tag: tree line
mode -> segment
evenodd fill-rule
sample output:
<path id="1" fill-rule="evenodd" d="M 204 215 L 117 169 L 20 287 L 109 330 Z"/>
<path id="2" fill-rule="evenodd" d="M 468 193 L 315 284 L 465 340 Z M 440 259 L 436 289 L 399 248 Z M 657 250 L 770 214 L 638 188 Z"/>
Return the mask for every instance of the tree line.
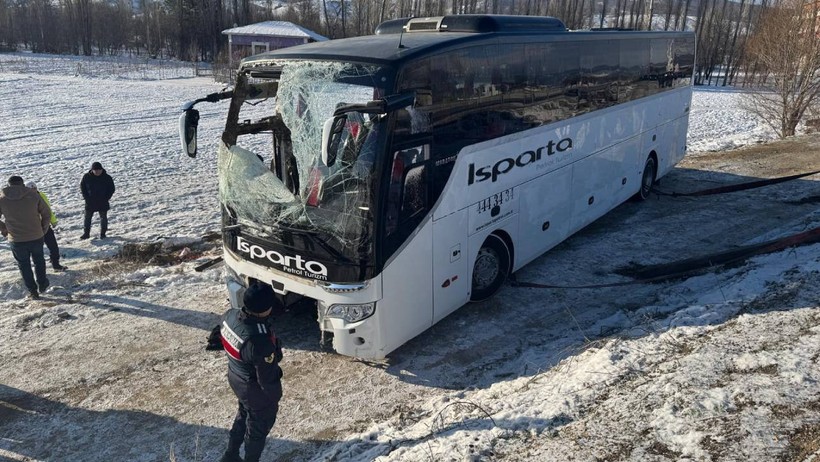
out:
<path id="1" fill-rule="evenodd" d="M 791 86 L 779 104 L 802 107 L 790 111 L 802 117 L 817 95 L 811 93 L 817 70 L 811 67 L 818 59 L 817 1 L 787 0 L 294 0 L 284 3 L 278 0 L 0 0 L 0 51 L 24 48 L 36 52 L 67 54 L 126 54 L 191 61 L 226 61 L 227 38 L 220 33 L 227 28 L 269 20 L 290 21 L 330 38 L 339 38 L 372 34 L 378 24 L 386 19 L 453 14 L 504 14 L 553 16 L 562 19 L 570 29 L 617 28 L 640 30 L 692 30 L 696 33 L 697 49 L 695 83 L 703 85 L 751 85 L 764 89 L 772 85 Z M 802 86 L 780 75 L 784 68 L 801 74 Z M 781 121 L 777 132 L 792 133 L 796 122 Z M 794 97 L 790 92 L 801 90 L 810 94 Z M 794 60 L 791 67 L 782 63 L 783 58 Z M 812 59 L 794 56 L 813 52 Z"/>
<path id="2" fill-rule="evenodd" d="M 277 1 L 223 0 L 0 0 L 0 48 L 9 50 L 21 47 L 37 52 L 80 54 L 84 55 L 129 53 L 191 61 L 214 61 L 228 43 L 221 31 L 235 26 L 275 19 L 293 22 L 330 38 L 338 38 L 371 34 L 381 21 L 399 17 L 486 13 L 554 16 L 562 19 L 570 29 L 612 27 L 645 30 L 696 30 L 698 37 L 698 83 L 730 83 L 736 74 L 737 65 L 742 59 L 742 50 L 765 5 L 749 0 L 474 0 L 294 0 L 284 4 Z M 716 72 L 722 65 L 727 69 L 722 82 L 717 80 Z"/>

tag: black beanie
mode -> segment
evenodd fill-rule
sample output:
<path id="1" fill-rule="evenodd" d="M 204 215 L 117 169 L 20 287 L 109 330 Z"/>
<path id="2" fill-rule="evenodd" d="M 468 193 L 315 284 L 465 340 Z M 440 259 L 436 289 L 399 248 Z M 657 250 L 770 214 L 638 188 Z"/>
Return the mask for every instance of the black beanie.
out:
<path id="1" fill-rule="evenodd" d="M 23 185 L 24 181 L 22 177 L 18 176 L 14 175 L 16 176 L 11 176 L 8 180 L 8 184 L 11 185 Z"/>
<path id="2" fill-rule="evenodd" d="M 91 168 L 91 170 L 102 170 L 103 168 L 100 162 L 93 162 Z"/>
<path id="3" fill-rule="evenodd" d="M 271 287 L 266 284 L 257 283 L 253 284 L 245 290 L 243 298 L 243 303 L 247 312 L 254 313 L 262 313 L 273 307 L 274 303 L 278 302 Z"/>

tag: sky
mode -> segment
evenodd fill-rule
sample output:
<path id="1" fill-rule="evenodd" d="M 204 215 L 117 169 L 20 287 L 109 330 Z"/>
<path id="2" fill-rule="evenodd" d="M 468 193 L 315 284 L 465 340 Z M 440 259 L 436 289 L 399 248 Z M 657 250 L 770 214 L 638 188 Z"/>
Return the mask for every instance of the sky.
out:
<path id="1" fill-rule="evenodd" d="M 315 314 L 287 312 L 275 321 L 285 345 L 285 396 L 263 460 L 325 461 L 514 460 L 818 460 L 817 447 L 801 443 L 817 430 L 820 370 L 820 243 L 764 255 L 686 279 L 592 290 L 538 290 L 505 286 L 493 300 L 464 307 L 380 362 L 359 361 L 319 349 Z M 202 237 L 219 230 L 215 149 L 228 104 L 200 104 L 199 158 L 182 156 L 177 131 L 181 104 L 223 87 L 207 79 L 192 77 L 187 67 L 0 53 L 0 178 L 20 174 L 47 194 L 59 218 L 58 237 L 68 272 L 50 275 L 54 288 L 39 302 L 28 302 L 6 241 L 0 240 L 0 350 L 0 458 L 17 461 L 214 460 L 223 450 L 235 403 L 225 381 L 225 358 L 218 352 L 204 352 L 204 339 L 226 306 L 222 266 L 196 273 L 192 267 L 219 255 L 219 249 L 202 244 Z M 578 285 L 626 281 L 613 271 L 632 264 L 657 264 L 789 235 L 820 226 L 818 176 L 761 190 L 698 200 L 657 197 L 643 204 L 626 203 L 515 274 L 519 280 Z M 744 161 L 729 150 L 765 146 L 776 138 L 771 129 L 741 108 L 742 91 L 730 88 L 696 88 L 693 99 L 686 159 L 660 183 L 665 191 L 687 191 L 761 177 L 763 161 Z M 83 206 L 78 183 L 93 161 L 100 161 L 117 184 L 110 215 L 110 239 L 81 241 Z M 177 255 L 188 246 L 193 258 L 178 265 L 133 264 L 112 258 L 127 244 L 160 243 Z M 809 155 L 807 167 L 820 163 Z"/>

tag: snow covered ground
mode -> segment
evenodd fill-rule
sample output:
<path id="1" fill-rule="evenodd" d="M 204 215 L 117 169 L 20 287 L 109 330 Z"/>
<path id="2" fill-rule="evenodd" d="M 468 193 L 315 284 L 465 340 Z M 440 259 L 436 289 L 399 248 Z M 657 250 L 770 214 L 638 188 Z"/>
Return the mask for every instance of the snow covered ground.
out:
<path id="1" fill-rule="evenodd" d="M 594 289 L 537 290 L 508 286 L 489 302 L 466 306 L 380 362 L 363 362 L 320 351 L 314 313 L 286 312 L 276 322 L 285 343 L 285 396 L 263 460 L 325 461 L 514 460 L 757 460 L 820 461 L 820 243 L 756 257 L 742 264 L 682 280 Z M 219 229 L 214 153 L 227 105 L 200 105 L 200 157 L 193 161 L 180 155 L 176 121 L 181 103 L 222 88 L 207 79 L 172 77 L 149 69 L 112 79 L 74 75 L 71 58 L 27 56 L 28 68 L 19 68 L 20 54 L 0 54 L 0 181 L 15 173 L 35 182 L 49 196 L 60 220 L 58 238 L 69 272 L 49 275 L 55 288 L 39 302 L 27 302 L 6 241 L 0 241 L 0 447 L 0 459 L 19 461 L 205 461 L 217 459 L 225 444 L 235 402 L 224 378 L 225 360 L 221 353 L 204 351 L 204 339 L 227 304 L 220 268 L 198 273 L 191 268 L 220 251 L 197 242 Z M 517 273 L 516 279 L 571 286 L 627 281 L 612 271 L 630 264 L 663 263 L 780 237 L 820 226 L 820 179 L 816 176 L 763 189 L 698 199 L 660 197 L 642 204 L 626 203 Z M 774 167 L 800 171 L 820 169 L 817 136 L 757 146 L 774 139 L 772 131 L 739 107 L 740 91 L 700 87 L 695 93 L 690 121 L 689 156 L 660 183 L 664 191 L 688 191 L 772 175 Z M 116 181 L 108 239 L 82 241 L 82 202 L 77 185 L 93 161 L 100 161 Z M 154 242 L 193 247 L 194 259 L 172 266 L 132 263 L 113 258 L 125 245 Z"/>

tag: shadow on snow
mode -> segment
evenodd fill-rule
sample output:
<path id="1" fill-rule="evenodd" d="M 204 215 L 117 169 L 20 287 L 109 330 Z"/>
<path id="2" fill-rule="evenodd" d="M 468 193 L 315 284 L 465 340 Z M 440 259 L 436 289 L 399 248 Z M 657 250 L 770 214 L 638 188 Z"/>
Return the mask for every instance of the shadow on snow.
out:
<path id="1" fill-rule="evenodd" d="M 173 418 L 144 411 L 123 409 L 98 411 L 72 406 L 21 390 L 0 384 L 0 456 L 7 455 L 17 456 L 13 460 L 51 460 L 84 462 L 121 460 L 151 462 L 169 460 L 172 451 L 177 462 L 198 462 L 216 460 L 221 456 L 228 439 L 228 429 L 185 423 Z M 278 460 L 281 454 L 314 451 L 317 443 L 312 441 L 303 442 L 281 439 L 269 438 L 262 461 Z M 226 426 L 230 425 L 233 415 L 225 415 L 224 419 Z M 324 441 L 318 443 L 331 445 L 335 442 Z"/>

